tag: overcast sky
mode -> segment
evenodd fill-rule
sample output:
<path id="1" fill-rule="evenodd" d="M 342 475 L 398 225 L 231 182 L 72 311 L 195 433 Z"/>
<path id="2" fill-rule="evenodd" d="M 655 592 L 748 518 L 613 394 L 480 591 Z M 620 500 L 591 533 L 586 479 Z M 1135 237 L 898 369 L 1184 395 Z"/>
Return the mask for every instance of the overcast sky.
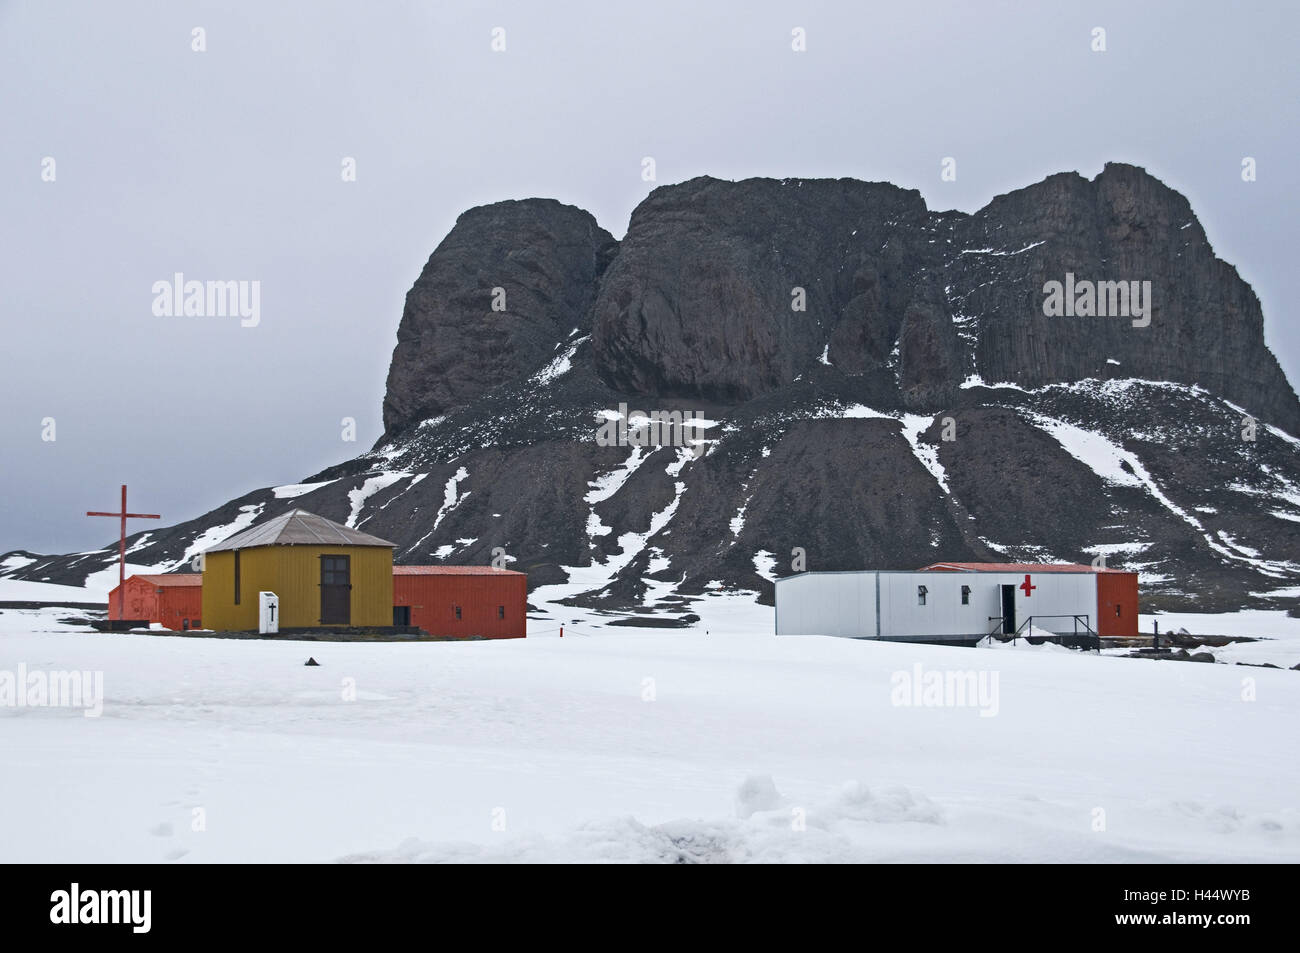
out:
<path id="1" fill-rule="evenodd" d="M 380 435 L 383 386 L 406 290 L 462 210 L 501 199 L 546 196 L 583 207 L 620 238 L 632 209 L 653 186 L 697 176 L 849 176 L 920 189 L 931 208 L 975 210 L 995 195 L 1068 169 L 1093 177 L 1109 159 L 1140 164 L 1189 197 L 1218 254 L 1236 266 L 1263 300 L 1267 340 L 1293 382 L 1300 379 L 1297 187 L 1300 15 L 1291 3 L 968 3 L 446 2 L 0 2 L 0 399 L 1 548 L 57 552 L 97 547 L 116 537 L 115 525 L 82 514 L 115 507 L 120 482 L 131 485 L 131 507 L 179 522 L 258 486 L 288 483 L 364 450 Z M 189 278 L 261 281 L 260 325 L 247 329 L 234 317 L 155 317 L 152 286 L 178 272 Z M 1258 181 L 1241 181 L 1242 156 L 1257 158 Z M 641 181 L 642 157 L 656 158 L 658 183 Z M 940 181 L 942 157 L 957 158 L 957 181 Z M 357 419 L 357 442 L 342 441 L 341 418 Z M 357 181 L 342 182 L 343 158 L 356 158 Z M 807 52 L 791 51 L 793 28 L 806 30 Z M 1097 26 L 1106 28 L 1106 52 L 1089 49 Z M 493 27 L 505 28 L 505 52 L 491 50 Z M 206 52 L 192 50 L 194 27 L 205 30 Z M 44 418 L 54 418 L 56 440 L 42 440 Z"/>

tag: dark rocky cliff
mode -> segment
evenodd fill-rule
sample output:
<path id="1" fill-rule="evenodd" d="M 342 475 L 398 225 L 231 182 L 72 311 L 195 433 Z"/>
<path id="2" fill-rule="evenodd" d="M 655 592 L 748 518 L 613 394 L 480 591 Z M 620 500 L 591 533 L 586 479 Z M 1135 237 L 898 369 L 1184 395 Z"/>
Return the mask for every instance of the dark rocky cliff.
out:
<path id="1" fill-rule="evenodd" d="M 1186 198 L 1137 167 L 1112 163 L 1092 182 L 1072 172 L 1054 175 L 1040 183 L 997 198 L 974 215 L 954 221 L 956 255 L 949 259 L 953 308 L 973 317 L 977 367 L 987 381 L 1011 381 L 1028 386 L 1093 378 L 1130 377 L 1198 384 L 1295 433 L 1300 421 L 1300 404 L 1263 339 L 1263 315 L 1256 295 L 1234 268 L 1216 257 Z M 1116 318 L 1048 318 L 1041 311 L 1044 282 L 1063 279 L 1067 272 L 1093 280 L 1151 280 L 1154 307 L 1150 326 L 1142 329 Z"/>
<path id="2" fill-rule="evenodd" d="M 590 214 L 552 200 L 506 201 L 466 212 L 435 251 L 406 297 L 384 399 L 384 425 L 391 433 L 470 401 L 495 385 L 534 370 L 575 327 L 587 332 L 598 281 L 618 245 Z M 495 288 L 501 288 L 504 310 L 493 310 Z"/>
<path id="3" fill-rule="evenodd" d="M 974 215 L 928 213 L 918 192 L 854 180 L 722 182 L 705 178 L 656 190 L 636 211 L 618 256 L 595 297 L 592 340 L 598 372 L 612 386 L 637 393 L 736 401 L 785 386 L 799 374 L 815 373 L 824 350 L 836 371 L 881 382 L 916 408 L 939 405 L 968 374 L 1029 387 L 1091 378 L 1134 377 L 1198 384 L 1294 431 L 1300 423 L 1300 405 L 1265 343 L 1259 301 L 1233 267 L 1216 258 L 1186 199 L 1139 168 L 1111 164 L 1093 181 L 1069 172 L 996 199 Z M 1138 328 L 1120 317 L 1046 317 L 1043 284 L 1067 275 L 1092 281 L 1150 281 L 1154 306 L 1150 327 Z M 807 289 L 807 311 L 792 311 L 791 290 Z M 973 346 L 959 347 L 959 327 Z"/>

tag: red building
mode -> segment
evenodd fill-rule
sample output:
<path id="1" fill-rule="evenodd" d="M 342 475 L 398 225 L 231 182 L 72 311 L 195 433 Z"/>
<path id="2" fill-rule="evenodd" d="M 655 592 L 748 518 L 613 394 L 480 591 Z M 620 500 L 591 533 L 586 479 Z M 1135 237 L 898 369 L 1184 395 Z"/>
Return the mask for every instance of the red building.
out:
<path id="1" fill-rule="evenodd" d="M 414 625 L 435 636 L 467 637 L 476 636 L 493 639 L 522 638 L 526 636 L 526 612 L 527 576 L 523 573 L 480 566 L 394 566 L 394 625 Z"/>
<path id="2" fill-rule="evenodd" d="M 118 609 L 118 591 L 122 586 L 114 587 L 109 596 L 108 619 L 146 620 L 176 630 L 201 628 L 202 575 L 193 573 L 176 574 L 132 575 L 124 581 L 124 614 L 120 615 Z"/>

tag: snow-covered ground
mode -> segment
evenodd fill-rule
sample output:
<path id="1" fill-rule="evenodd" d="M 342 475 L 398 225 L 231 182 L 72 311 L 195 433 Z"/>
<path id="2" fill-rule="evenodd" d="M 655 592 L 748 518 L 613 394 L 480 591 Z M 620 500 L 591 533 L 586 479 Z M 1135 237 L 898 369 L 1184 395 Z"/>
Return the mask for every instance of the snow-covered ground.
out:
<path id="1" fill-rule="evenodd" d="M 0 578 L 0 601 L 18 601 L 59 603 L 94 602 L 105 603 L 111 588 L 118 585 L 117 573 L 115 568 L 111 586 L 104 586 L 99 584 L 77 587 L 5 578 Z M 132 573 L 138 573 L 151 571 L 132 566 Z"/>
<path id="2" fill-rule="evenodd" d="M 1150 634 L 1153 630 L 1153 623 L 1159 621 L 1162 637 L 1184 629 L 1189 634 L 1207 636 L 1216 635 L 1259 640 L 1253 641 L 1233 642 L 1221 647 L 1205 646 L 1190 651 L 1211 653 L 1217 662 L 1228 664 L 1271 665 L 1291 669 L 1300 664 L 1300 619 L 1289 616 L 1282 610 L 1255 610 L 1249 609 L 1231 613 L 1162 613 L 1158 615 L 1140 615 L 1139 620 L 1140 632 Z"/>
<path id="3" fill-rule="evenodd" d="M 771 635 L 771 609 L 723 594 L 699 603 L 700 628 L 664 631 L 601 626 L 588 614 L 553 608 L 555 621 L 534 621 L 527 641 L 385 644 L 244 641 L 75 632 L 58 621 L 76 610 L 0 611 L 0 671 L 102 671 L 104 699 L 100 718 L 69 708 L 0 706 L 0 746 L 6 778 L 0 808 L 14 822 L 0 826 L 0 861 L 329 861 L 333 860 L 814 861 L 1300 861 L 1300 762 L 1290 750 L 1300 712 L 1298 673 L 1222 665 L 1144 662 L 1060 650 L 996 651 Z M 964 673 L 973 693 L 960 699 L 929 688 Z"/>
<path id="4" fill-rule="evenodd" d="M 1148 635 L 1153 632 L 1153 622 L 1159 622 L 1161 634 L 1166 634 L 1182 629 L 1193 635 L 1219 635 L 1263 639 L 1283 639 L 1300 638 L 1300 618 L 1289 617 L 1284 610 L 1245 609 L 1229 613 L 1167 613 L 1139 615 L 1139 632 Z"/>

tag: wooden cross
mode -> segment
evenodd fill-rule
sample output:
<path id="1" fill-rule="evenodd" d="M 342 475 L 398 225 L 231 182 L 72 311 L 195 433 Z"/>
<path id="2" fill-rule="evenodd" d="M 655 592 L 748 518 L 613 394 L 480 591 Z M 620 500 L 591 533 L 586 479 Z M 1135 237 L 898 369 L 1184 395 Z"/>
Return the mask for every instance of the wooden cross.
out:
<path id="1" fill-rule="evenodd" d="M 126 519 L 133 518 L 162 519 L 159 514 L 140 514 L 127 512 L 127 485 L 121 485 L 121 511 L 117 513 L 93 511 L 87 511 L 88 516 L 120 517 L 119 576 L 118 599 L 119 619 L 124 618 L 124 597 L 126 538 Z"/>

